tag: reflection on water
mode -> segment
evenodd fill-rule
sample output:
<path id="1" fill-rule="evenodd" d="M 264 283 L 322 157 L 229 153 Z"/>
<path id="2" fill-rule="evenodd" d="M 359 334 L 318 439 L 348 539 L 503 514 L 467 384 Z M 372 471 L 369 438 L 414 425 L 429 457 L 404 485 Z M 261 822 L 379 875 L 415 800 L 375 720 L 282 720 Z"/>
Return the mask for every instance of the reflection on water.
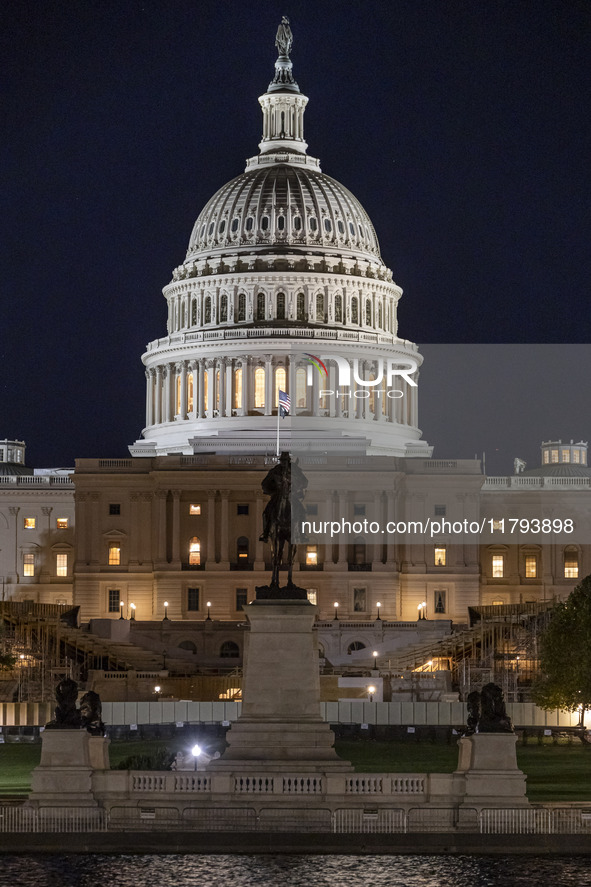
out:
<path id="1" fill-rule="evenodd" d="M 9 887 L 256 887 L 399 887 L 521 887 L 551 882 L 552 887 L 578 887 L 589 883 L 589 859 L 585 857 L 431 856 L 255 855 L 251 856 L 221 855 L 60 855 L 0 856 L 0 877 Z"/>

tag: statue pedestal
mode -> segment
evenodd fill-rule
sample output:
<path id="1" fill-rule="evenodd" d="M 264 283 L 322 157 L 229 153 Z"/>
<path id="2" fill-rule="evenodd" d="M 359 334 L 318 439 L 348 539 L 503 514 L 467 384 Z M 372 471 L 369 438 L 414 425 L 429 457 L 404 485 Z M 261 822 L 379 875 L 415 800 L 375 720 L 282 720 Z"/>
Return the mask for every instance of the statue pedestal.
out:
<path id="1" fill-rule="evenodd" d="M 512 806 L 529 804 L 526 795 L 526 777 L 517 765 L 516 750 L 517 736 L 513 733 L 479 733 L 459 739 L 459 757 L 457 775 L 463 776 L 465 783 L 465 794 L 464 805 L 469 806 Z"/>
<path id="2" fill-rule="evenodd" d="M 320 716 L 320 693 L 318 648 L 313 628 L 317 608 L 305 600 L 256 600 L 243 608 L 251 628 L 246 637 L 241 715 L 226 735 L 229 746 L 220 758 L 209 765 L 211 770 L 259 770 L 270 766 L 274 771 L 305 772 L 333 771 L 344 772 L 352 770 L 351 765 L 338 757 L 333 747 L 334 734 Z"/>
<path id="3" fill-rule="evenodd" d="M 35 806 L 52 807 L 98 807 L 92 791 L 92 774 L 94 769 L 108 769 L 108 740 L 102 737 L 91 737 L 86 730 L 74 729 L 46 729 L 42 735 L 42 748 L 40 765 L 33 770 L 32 779 L 32 791 L 28 798 Z"/>

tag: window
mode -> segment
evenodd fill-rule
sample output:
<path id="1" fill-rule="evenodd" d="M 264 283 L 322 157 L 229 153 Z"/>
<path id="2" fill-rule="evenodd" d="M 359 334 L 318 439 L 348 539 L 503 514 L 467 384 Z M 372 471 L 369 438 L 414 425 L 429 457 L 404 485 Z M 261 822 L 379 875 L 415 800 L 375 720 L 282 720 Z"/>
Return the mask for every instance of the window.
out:
<path id="1" fill-rule="evenodd" d="M 263 231 L 267 231 L 269 227 L 269 217 L 267 216 L 263 216 L 261 220 L 261 228 Z"/>
<path id="2" fill-rule="evenodd" d="M 265 294 L 260 292 L 257 296 L 257 308 L 256 319 L 260 321 L 265 321 Z"/>
<path id="3" fill-rule="evenodd" d="M 286 391 L 286 370 L 282 367 L 278 367 L 275 373 L 275 382 L 274 403 L 274 407 L 278 409 L 279 395 L 279 391 Z"/>
<path id="4" fill-rule="evenodd" d="M 536 578 L 537 574 L 537 557 L 534 555 L 529 555 L 525 557 L 525 578 Z"/>
<path id="5" fill-rule="evenodd" d="M 316 232 L 318 227 L 317 220 L 315 217 L 310 217 L 309 221 L 309 225 L 310 229 L 312 232 Z"/>
<path id="6" fill-rule="evenodd" d="M 322 293 L 318 293 L 316 296 L 316 321 L 324 321 L 324 297 Z"/>
<path id="7" fill-rule="evenodd" d="M 247 218 L 245 227 L 248 232 L 252 231 L 254 222 L 254 220 L 252 216 L 251 216 Z"/>
<path id="8" fill-rule="evenodd" d="M 308 545 L 306 548 L 306 565 L 311 566 L 316 566 L 318 563 L 318 552 L 317 545 Z"/>
<path id="9" fill-rule="evenodd" d="M 297 295 L 297 321 L 306 321 L 305 300 L 305 296 L 302 292 Z"/>
<path id="10" fill-rule="evenodd" d="M 24 529 L 35 529 L 36 525 L 36 518 L 32 517 L 25 517 L 24 520 Z"/>
<path id="11" fill-rule="evenodd" d="M 366 649 L 366 645 L 360 641 L 353 641 L 348 645 L 347 652 L 349 654 L 356 652 L 360 650 Z"/>
<path id="12" fill-rule="evenodd" d="M 61 553 L 56 555 L 56 575 L 59 577 L 66 577 L 68 574 L 68 557 L 67 553 Z"/>
<path id="13" fill-rule="evenodd" d="M 370 326 L 372 322 L 372 317 L 371 302 L 368 298 L 368 300 L 366 300 L 366 325 Z"/>
<path id="14" fill-rule="evenodd" d="M 504 574 L 504 555 L 492 555 L 492 578 L 503 578 Z"/>
<path id="15" fill-rule="evenodd" d="M 559 459 L 559 453 L 558 449 L 552 449 L 551 452 L 551 462 L 554 463 L 558 463 Z"/>
<path id="16" fill-rule="evenodd" d="M 353 504 L 353 512 L 354 516 L 366 516 L 366 504 Z"/>
<path id="17" fill-rule="evenodd" d="M 543 455 L 543 464 L 548 464 L 549 462 L 549 452 L 548 450 L 544 450 Z"/>
<path id="18" fill-rule="evenodd" d="M 446 566 L 446 545 L 436 545 L 434 548 L 434 564 L 437 566 Z"/>
<path id="19" fill-rule="evenodd" d="M 220 305 L 220 322 L 227 322 L 228 318 L 228 298 L 225 294 L 221 296 Z"/>
<path id="20" fill-rule="evenodd" d="M 238 367 L 234 372 L 234 400 L 233 405 L 235 409 L 240 409 L 242 406 L 242 381 L 243 373 L 242 368 Z"/>
<path id="21" fill-rule="evenodd" d="M 120 611 L 120 589 L 108 589 L 108 612 L 114 613 Z"/>
<path id="22" fill-rule="evenodd" d="M 342 322 L 343 318 L 342 305 L 342 295 L 335 295 L 335 322 Z"/>
<path id="23" fill-rule="evenodd" d="M 359 323 L 359 318 L 358 301 L 357 297 L 353 297 L 351 301 L 351 317 L 352 323 L 357 324 Z"/>
<path id="24" fill-rule="evenodd" d="M 242 536 L 237 539 L 237 562 L 243 564 L 248 562 L 249 552 L 249 541 L 247 537 Z"/>
<path id="25" fill-rule="evenodd" d="M 221 645 L 220 652 L 220 658 L 238 658 L 240 654 L 238 645 L 232 641 L 226 641 Z"/>
<path id="26" fill-rule="evenodd" d="M 302 227 L 302 223 L 301 218 L 300 216 L 295 216 L 293 220 L 293 224 L 294 230 L 299 231 L 300 231 Z"/>
<path id="27" fill-rule="evenodd" d="M 246 295 L 242 292 L 238 297 L 238 322 L 244 322 L 246 319 Z"/>
<path id="28" fill-rule="evenodd" d="M 201 513 L 201 505 L 199 504 L 190 504 L 189 509 L 189 514 L 192 515 L 200 515 Z"/>
<path id="29" fill-rule="evenodd" d="M 238 504 L 237 507 L 237 515 L 248 515 L 249 513 L 249 505 L 247 504 Z"/>
<path id="30" fill-rule="evenodd" d="M 187 611 L 199 611 L 200 607 L 200 589 L 195 587 L 187 588 Z"/>
<path id="31" fill-rule="evenodd" d="M 505 602 L 504 599 L 496 599 L 492 601 L 492 605 L 495 606 L 500 606 L 504 605 Z"/>
<path id="32" fill-rule="evenodd" d="M 434 590 L 434 612 L 437 614 L 444 614 L 446 611 L 446 590 Z"/>
<path id="33" fill-rule="evenodd" d="M 570 462 L 570 450 L 567 448 L 563 448 L 561 452 L 561 461 L 564 463 Z"/>
<path id="34" fill-rule="evenodd" d="M 283 216 L 278 216 L 277 221 L 277 226 L 278 230 L 283 231 L 285 228 L 285 217 Z"/>
<path id="35" fill-rule="evenodd" d="M 338 230 L 341 235 L 344 235 L 345 231 L 344 223 L 340 220 L 338 220 L 337 224 Z"/>
<path id="36" fill-rule="evenodd" d="M 120 565 L 121 561 L 121 550 L 119 542 L 110 542 L 108 546 L 108 564 L 111 566 Z"/>
<path id="37" fill-rule="evenodd" d="M 317 604 L 317 597 L 318 593 L 316 588 L 308 588 L 307 591 L 307 600 L 316 607 Z"/>
<path id="38" fill-rule="evenodd" d="M 366 588 L 353 588 L 353 612 L 366 612 L 367 608 L 367 597 Z"/>
<path id="39" fill-rule="evenodd" d="M 205 300 L 204 311 L 204 323 L 206 324 L 210 323 L 212 318 L 211 307 L 211 299 L 208 295 Z"/>
<path id="40" fill-rule="evenodd" d="M 356 537 L 353 543 L 353 559 L 352 563 L 356 565 L 366 564 L 366 546 L 365 541 L 363 537 Z"/>
<path id="41" fill-rule="evenodd" d="M 579 577 L 578 552 L 575 550 L 566 549 L 564 555 L 564 578 L 575 579 Z"/>
<path id="42" fill-rule="evenodd" d="M 225 230 L 226 222 L 225 220 L 222 220 L 219 225 L 219 234 L 223 234 Z"/>
<path id="43" fill-rule="evenodd" d="M 57 518 L 57 529 L 67 529 L 68 527 L 68 518 Z"/>
<path id="44" fill-rule="evenodd" d="M 194 326 L 197 324 L 197 301 L 194 299 L 191 304 L 191 325 Z"/>
<path id="45" fill-rule="evenodd" d="M 286 315 L 286 299 L 284 293 L 277 293 L 277 319 L 285 319 Z"/>
<path id="46" fill-rule="evenodd" d="M 435 505 L 434 508 L 434 515 L 437 516 L 446 516 L 446 505 Z"/>
<path id="47" fill-rule="evenodd" d="M 579 463 L 580 461 L 580 451 L 578 450 L 573 450 L 572 453 L 572 459 L 573 463 Z"/>
<path id="48" fill-rule="evenodd" d="M 120 508 L 121 508 L 120 504 L 116 503 L 113 503 L 109 504 L 109 515 L 120 515 Z"/>
<path id="49" fill-rule="evenodd" d="M 326 233 L 331 233 L 332 231 L 332 223 L 330 219 L 326 218 L 324 220 L 324 228 Z"/>
<path id="50" fill-rule="evenodd" d="M 195 536 L 190 539 L 189 546 L 189 565 L 195 566 L 199 566 L 201 564 L 200 553 L 200 541 L 198 537 Z"/>
<path id="51" fill-rule="evenodd" d="M 238 612 L 242 611 L 243 607 L 247 605 L 248 601 L 247 598 L 248 592 L 247 588 L 236 588 L 235 604 L 235 608 Z"/>
<path id="52" fill-rule="evenodd" d="M 265 369 L 262 367 L 258 367 L 255 371 L 254 378 L 255 386 L 254 397 L 254 407 L 258 409 L 265 407 Z"/>
<path id="53" fill-rule="evenodd" d="M 35 558 L 34 554 L 24 554 L 23 559 L 23 575 L 26 577 L 33 577 L 35 574 Z"/>

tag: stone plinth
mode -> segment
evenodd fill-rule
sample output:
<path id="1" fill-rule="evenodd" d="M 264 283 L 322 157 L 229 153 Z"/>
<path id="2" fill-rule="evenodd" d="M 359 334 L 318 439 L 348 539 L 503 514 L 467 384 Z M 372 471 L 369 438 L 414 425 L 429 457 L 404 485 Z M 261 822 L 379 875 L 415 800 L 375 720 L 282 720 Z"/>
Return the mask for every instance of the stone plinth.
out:
<path id="1" fill-rule="evenodd" d="M 316 772 L 329 769 L 350 770 L 351 766 L 337 756 L 333 747 L 334 734 L 320 716 L 320 693 L 318 648 L 313 628 L 317 608 L 304 600 L 256 600 L 244 608 L 250 627 L 246 644 L 242 692 L 243 698 L 241 715 L 227 734 L 228 747 L 220 759 L 210 764 L 211 769 L 219 770 L 249 767 L 258 770 L 267 765 L 277 770 Z"/>
<path id="2" fill-rule="evenodd" d="M 40 765 L 34 769 L 32 776 L 32 792 L 28 799 L 37 806 L 64 807 L 96 807 L 97 803 L 92 790 L 92 775 L 95 762 L 104 762 L 106 755 L 106 741 L 101 737 L 91 737 L 86 730 L 72 729 L 46 729 L 42 735 L 42 748 Z"/>
<path id="3" fill-rule="evenodd" d="M 481 733 L 459 739 L 459 758 L 457 774 L 465 778 L 465 804 L 469 806 L 479 805 L 494 806 L 514 806 L 525 805 L 529 803 L 526 797 L 526 777 L 517 765 L 516 750 L 517 736 L 513 733 Z"/>

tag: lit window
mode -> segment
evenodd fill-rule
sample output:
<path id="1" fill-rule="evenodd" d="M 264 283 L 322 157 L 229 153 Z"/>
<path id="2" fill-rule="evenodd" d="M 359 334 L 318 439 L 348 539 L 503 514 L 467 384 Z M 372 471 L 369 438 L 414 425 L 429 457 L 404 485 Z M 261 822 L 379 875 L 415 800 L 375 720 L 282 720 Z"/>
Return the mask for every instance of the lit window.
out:
<path id="1" fill-rule="evenodd" d="M 263 367 L 259 367 L 255 370 L 254 379 L 255 384 L 254 403 L 255 408 L 264 408 L 265 404 L 265 371 Z"/>
<path id="2" fill-rule="evenodd" d="M 206 371 L 203 376 L 203 381 L 204 389 L 203 387 L 204 408 L 206 412 L 209 410 L 209 378 L 210 372 Z"/>
<path id="3" fill-rule="evenodd" d="M 504 600 L 502 599 L 497 599 L 492 601 L 492 605 L 495 606 L 500 606 L 504 605 Z"/>
<path id="4" fill-rule="evenodd" d="M 434 612 L 437 614 L 445 614 L 446 610 L 446 590 L 434 590 Z"/>
<path id="5" fill-rule="evenodd" d="M 551 452 L 551 462 L 554 463 L 558 463 L 559 459 L 559 453 L 558 449 L 552 449 Z"/>
<path id="6" fill-rule="evenodd" d="M 572 455 L 572 459 L 573 463 L 579 463 L 580 461 L 580 451 L 578 450 L 573 450 Z"/>
<path id="7" fill-rule="evenodd" d="M 587 460 L 587 454 L 585 449 L 583 449 L 580 451 L 581 455 L 581 462 L 582 464 L 586 464 Z"/>
<path id="8" fill-rule="evenodd" d="M 32 517 L 25 517 L 24 520 L 24 529 L 35 529 L 36 523 L 36 518 Z"/>
<path id="9" fill-rule="evenodd" d="M 201 513 L 201 508 L 200 504 L 190 504 L 189 509 L 190 516 L 191 515 L 200 515 Z"/>
<path id="10" fill-rule="evenodd" d="M 306 548 L 306 565 L 316 566 L 318 563 L 318 551 L 316 545 L 308 545 Z"/>
<path id="11" fill-rule="evenodd" d="M 176 379 L 176 407 L 175 412 L 178 416 L 181 412 L 181 378 L 179 374 Z"/>
<path id="12" fill-rule="evenodd" d="M 189 564 L 195 566 L 200 565 L 200 540 L 196 537 L 192 537 L 189 544 Z"/>
<path id="13" fill-rule="evenodd" d="M 61 554 L 57 554 L 56 559 L 56 575 L 59 577 L 66 577 L 68 573 L 68 556 L 65 552 Z"/>
<path id="14" fill-rule="evenodd" d="M 493 519 L 493 531 L 499 530 L 498 531 L 502 530 L 503 526 L 502 520 L 500 519 Z"/>
<path id="15" fill-rule="evenodd" d="M 235 598 L 235 607 L 236 611 L 240 612 L 247 604 L 248 600 L 247 599 L 248 592 L 247 588 L 237 588 Z"/>
<path id="16" fill-rule="evenodd" d="M 187 378 L 187 411 L 190 413 L 193 413 L 194 403 L 193 372 L 190 372 Z"/>
<path id="17" fill-rule="evenodd" d="M 366 612 L 367 608 L 367 599 L 366 588 L 353 588 L 353 612 Z"/>
<path id="18" fill-rule="evenodd" d="M 492 555 L 492 578 L 503 578 L 504 574 L 504 555 Z"/>
<path id="19" fill-rule="evenodd" d="M 578 553 L 575 551 L 565 551 L 564 558 L 564 578 L 575 579 L 579 576 Z"/>
<path id="20" fill-rule="evenodd" d="M 570 462 L 570 450 L 566 448 L 563 448 L 561 452 L 561 460 L 563 463 Z"/>
<path id="21" fill-rule="evenodd" d="M 234 401 L 233 405 L 236 410 L 242 407 L 242 377 L 243 373 L 242 368 L 237 368 L 234 372 Z"/>
<path id="22" fill-rule="evenodd" d="M 110 542 L 108 549 L 108 565 L 120 565 L 121 561 L 121 550 L 119 542 Z"/>
<path id="23" fill-rule="evenodd" d="M 120 593 L 119 589 L 108 589 L 108 611 L 112 613 L 119 612 L 120 610 Z"/>
<path id="24" fill-rule="evenodd" d="M 446 546 L 435 546 L 434 551 L 434 564 L 437 566 L 446 566 Z"/>
<path id="25" fill-rule="evenodd" d="M 317 595 L 318 593 L 316 588 L 308 588 L 307 591 L 307 598 L 309 602 L 315 606 L 317 605 Z"/>
<path id="26" fill-rule="evenodd" d="M 537 559 L 535 555 L 531 556 L 525 556 L 525 574 L 526 578 L 536 578 L 537 574 Z"/>
<path id="27" fill-rule="evenodd" d="M 286 372 L 283 367 L 279 367 L 275 373 L 275 382 L 274 405 L 278 409 L 279 391 L 286 391 Z"/>
<path id="28" fill-rule="evenodd" d="M 23 559 L 23 575 L 26 577 L 34 577 L 35 567 L 34 554 L 24 554 Z"/>
<path id="29" fill-rule="evenodd" d="M 200 602 L 200 589 L 193 587 L 187 589 L 187 611 L 198 611 Z"/>
<path id="30" fill-rule="evenodd" d="M 549 462 L 549 452 L 548 450 L 544 450 L 543 455 L 543 464 L 548 464 Z"/>
<path id="31" fill-rule="evenodd" d="M 57 529 L 67 529 L 68 527 L 68 518 L 58 518 L 57 521 Z"/>

